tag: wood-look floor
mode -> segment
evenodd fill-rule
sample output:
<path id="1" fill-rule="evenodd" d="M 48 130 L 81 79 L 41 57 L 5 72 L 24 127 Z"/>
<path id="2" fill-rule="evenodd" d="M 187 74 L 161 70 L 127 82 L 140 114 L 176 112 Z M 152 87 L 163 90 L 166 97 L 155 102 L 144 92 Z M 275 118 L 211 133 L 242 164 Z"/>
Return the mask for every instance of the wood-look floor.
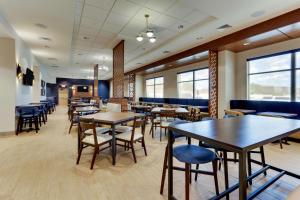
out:
<path id="1" fill-rule="evenodd" d="M 95 162 L 94 170 L 89 169 L 93 149 L 84 149 L 80 164 L 75 165 L 77 153 L 76 126 L 69 135 L 68 132 L 69 122 L 67 118 L 65 107 L 58 107 L 56 112 L 50 116 L 47 124 L 43 126 L 37 135 L 33 132 L 23 133 L 18 136 L 8 136 L 0 138 L 0 200 L 7 200 L 97 200 L 137 200 L 141 199 L 146 200 L 167 199 L 167 186 L 163 197 L 159 193 L 163 157 L 166 140 L 159 142 L 158 133 L 156 138 L 152 139 L 148 134 L 149 126 L 147 130 L 146 143 L 148 151 L 148 157 L 144 156 L 143 150 L 137 144 L 137 164 L 133 163 L 131 151 L 124 152 L 123 147 L 118 149 L 116 166 L 112 166 L 109 150 L 100 153 Z M 267 162 L 300 174 L 300 144 L 293 143 L 289 146 L 285 145 L 282 151 L 277 144 L 266 145 L 266 156 Z M 300 181 L 285 176 L 256 199 L 283 199 L 298 185 Z M 208 199 L 214 195 L 213 177 L 201 175 L 191 186 L 191 193 L 192 199 Z M 184 199 L 184 177 L 182 172 L 175 172 L 174 179 L 175 194 L 178 199 Z M 238 173 L 238 165 L 230 162 L 229 167 L 231 185 L 237 181 Z M 256 178 L 252 187 L 257 187 L 263 182 L 269 179 L 275 172 L 269 171 L 267 178 L 262 175 Z M 220 189 L 224 190 L 223 171 L 218 173 Z M 238 199 L 238 192 L 231 193 L 231 199 Z M 211 164 L 200 167 L 210 170 Z M 184 138 L 181 143 L 185 142 Z"/>

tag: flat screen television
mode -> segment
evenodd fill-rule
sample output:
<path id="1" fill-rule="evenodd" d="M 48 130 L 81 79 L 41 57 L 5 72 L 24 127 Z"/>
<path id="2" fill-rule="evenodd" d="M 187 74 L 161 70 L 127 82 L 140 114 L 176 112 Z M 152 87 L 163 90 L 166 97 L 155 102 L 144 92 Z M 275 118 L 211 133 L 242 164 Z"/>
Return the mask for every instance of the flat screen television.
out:
<path id="1" fill-rule="evenodd" d="M 89 92 L 89 87 L 87 86 L 77 86 L 77 92 Z"/>
<path id="2" fill-rule="evenodd" d="M 34 76 L 33 71 L 28 68 L 27 67 L 26 72 L 27 73 L 23 74 L 23 84 L 25 85 L 32 86 L 33 84 Z"/>

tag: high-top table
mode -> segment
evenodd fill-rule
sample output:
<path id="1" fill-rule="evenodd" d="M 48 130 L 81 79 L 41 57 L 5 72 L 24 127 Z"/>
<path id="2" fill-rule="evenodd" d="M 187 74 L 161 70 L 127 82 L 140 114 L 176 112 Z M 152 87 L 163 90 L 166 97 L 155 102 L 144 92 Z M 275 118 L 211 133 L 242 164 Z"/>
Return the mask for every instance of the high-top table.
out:
<path id="1" fill-rule="evenodd" d="M 112 136 L 112 147 L 113 161 L 113 165 L 115 165 L 116 161 L 116 147 L 115 130 L 115 126 L 132 120 L 136 117 L 140 117 L 144 116 L 144 114 L 129 112 L 100 112 L 102 113 L 98 113 L 89 115 L 82 116 L 80 117 L 80 121 L 89 121 L 93 118 L 95 122 L 102 124 L 110 125 L 111 126 Z M 80 143 L 80 139 L 79 128 L 78 130 L 78 150 L 79 148 Z"/>
<path id="2" fill-rule="evenodd" d="M 227 151 L 235 152 L 239 154 L 239 182 L 213 198 L 211 199 L 221 199 L 239 187 L 239 200 L 249 200 L 253 199 L 281 177 L 285 175 L 300 179 L 300 175 L 266 164 L 263 168 L 247 177 L 246 168 L 246 158 L 249 151 L 288 136 L 300 130 L 300 120 L 287 119 L 281 118 L 274 118 L 252 115 L 246 115 L 239 117 L 222 119 L 218 120 L 204 121 L 175 125 L 169 127 L 168 148 L 169 155 L 168 158 L 168 200 L 174 199 L 173 194 L 173 144 L 171 135 L 173 130 L 174 131 L 179 134 L 205 142 L 206 144 L 221 148 Z M 279 172 L 276 176 L 270 179 L 264 184 L 247 196 L 247 181 L 250 181 L 254 178 L 269 169 Z M 261 165 L 263 163 L 250 159 L 251 162 Z"/>

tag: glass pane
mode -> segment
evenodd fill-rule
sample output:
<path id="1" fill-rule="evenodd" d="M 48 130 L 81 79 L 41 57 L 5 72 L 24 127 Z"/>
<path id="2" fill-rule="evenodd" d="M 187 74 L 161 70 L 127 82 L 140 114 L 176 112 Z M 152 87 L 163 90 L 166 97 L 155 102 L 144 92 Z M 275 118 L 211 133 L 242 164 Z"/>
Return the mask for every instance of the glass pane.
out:
<path id="1" fill-rule="evenodd" d="M 154 95 L 154 86 L 146 86 L 146 96 L 148 97 L 152 97 L 153 99 Z"/>
<path id="2" fill-rule="evenodd" d="M 297 70 L 296 73 L 296 101 L 300 101 L 300 70 Z"/>
<path id="3" fill-rule="evenodd" d="M 177 80 L 178 82 L 187 81 L 192 81 L 193 79 L 193 71 L 189 72 L 187 72 L 178 74 L 177 76 Z"/>
<path id="4" fill-rule="evenodd" d="M 278 72 L 262 74 L 252 75 L 249 76 L 249 98 L 252 100 L 268 100 L 289 101 L 291 96 L 291 73 L 292 72 L 289 71 L 285 72 Z"/>
<path id="5" fill-rule="evenodd" d="M 208 99 L 209 97 L 209 81 L 207 80 L 203 80 L 199 81 L 195 81 L 195 98 L 200 99 Z"/>
<path id="6" fill-rule="evenodd" d="M 297 52 L 296 55 L 296 68 L 300 68 L 300 52 Z"/>
<path id="7" fill-rule="evenodd" d="M 164 82 L 164 78 L 162 77 L 158 77 L 160 78 L 155 78 L 155 84 L 163 84 Z"/>
<path id="8" fill-rule="evenodd" d="M 264 58 L 251 61 L 249 61 L 249 72 L 250 74 L 253 73 L 263 72 L 280 70 L 289 69 L 291 68 L 291 54 L 289 53 L 290 54 L 286 54 Z"/>
<path id="9" fill-rule="evenodd" d="M 191 81 L 189 82 L 184 82 L 178 83 L 178 94 L 179 98 L 193 98 L 193 82 Z"/>
<path id="10" fill-rule="evenodd" d="M 155 98 L 163 98 L 163 85 L 155 85 Z"/>
<path id="11" fill-rule="evenodd" d="M 146 85 L 154 85 L 154 79 L 149 79 L 147 80 L 146 81 Z"/>
<path id="12" fill-rule="evenodd" d="M 209 77 L 209 69 L 204 69 L 200 70 L 196 70 L 195 73 L 195 80 L 204 79 L 208 79 Z"/>

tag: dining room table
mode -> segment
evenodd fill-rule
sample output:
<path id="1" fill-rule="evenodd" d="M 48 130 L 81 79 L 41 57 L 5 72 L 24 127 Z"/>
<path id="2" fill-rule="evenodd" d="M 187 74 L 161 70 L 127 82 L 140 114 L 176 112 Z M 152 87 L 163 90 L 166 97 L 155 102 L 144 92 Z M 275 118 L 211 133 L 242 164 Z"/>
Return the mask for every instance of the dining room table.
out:
<path id="1" fill-rule="evenodd" d="M 175 199 L 173 191 L 173 132 L 191 138 L 201 141 L 209 145 L 228 151 L 237 153 L 239 156 L 238 164 L 239 164 L 238 181 L 239 182 L 229 187 L 228 179 L 225 183 L 225 190 L 218 195 L 210 198 L 214 200 L 221 199 L 225 197 L 229 198 L 229 194 L 239 188 L 239 200 L 252 200 L 283 176 L 285 175 L 300 179 L 300 175 L 268 164 L 263 165 L 261 169 L 247 176 L 246 167 L 247 169 L 247 154 L 254 149 L 258 148 L 288 136 L 300 130 L 300 120 L 281 118 L 275 118 L 253 115 L 246 115 L 240 117 L 221 119 L 174 125 L 169 126 L 168 139 L 168 200 Z M 278 174 L 273 177 L 271 177 L 263 184 L 247 194 L 247 183 L 259 175 L 267 171 L 268 170 L 275 170 Z M 248 158 L 248 162 L 262 165 L 262 163 L 256 160 Z M 228 171 L 228 166 L 224 164 L 224 171 Z"/>
<path id="2" fill-rule="evenodd" d="M 175 110 L 175 113 L 178 114 L 188 114 L 189 112 L 187 109 L 179 107 L 180 108 L 168 108 L 158 107 L 154 107 L 151 111 L 152 114 L 160 114 L 162 110 Z"/>
<path id="3" fill-rule="evenodd" d="M 256 112 L 256 110 L 246 109 L 230 109 L 230 110 L 243 113 L 245 115 L 251 114 L 255 114 Z"/>
<path id="4" fill-rule="evenodd" d="M 259 115 L 271 117 L 276 117 L 289 118 L 293 118 L 297 117 L 297 114 L 295 113 L 291 113 L 277 112 L 273 112 L 267 111 L 269 112 L 260 112 L 256 114 Z"/>
<path id="5" fill-rule="evenodd" d="M 101 112 L 99 113 L 82 116 L 80 117 L 79 124 L 81 120 L 82 121 L 91 121 L 92 119 L 97 123 L 105 125 L 109 125 L 111 127 L 112 141 L 112 149 L 113 161 L 113 165 L 117 164 L 116 163 L 116 141 L 115 134 L 116 136 L 115 127 L 118 125 L 134 120 L 135 117 L 142 117 L 145 115 L 141 113 L 127 112 Z M 78 130 L 78 149 L 79 151 L 80 141 L 80 137 L 79 128 Z"/>
<path id="6" fill-rule="evenodd" d="M 98 112 L 101 110 L 97 107 L 93 106 L 89 106 L 85 107 L 79 107 L 75 108 L 75 112 L 79 114 L 80 115 L 84 113 L 94 112 Z"/>

